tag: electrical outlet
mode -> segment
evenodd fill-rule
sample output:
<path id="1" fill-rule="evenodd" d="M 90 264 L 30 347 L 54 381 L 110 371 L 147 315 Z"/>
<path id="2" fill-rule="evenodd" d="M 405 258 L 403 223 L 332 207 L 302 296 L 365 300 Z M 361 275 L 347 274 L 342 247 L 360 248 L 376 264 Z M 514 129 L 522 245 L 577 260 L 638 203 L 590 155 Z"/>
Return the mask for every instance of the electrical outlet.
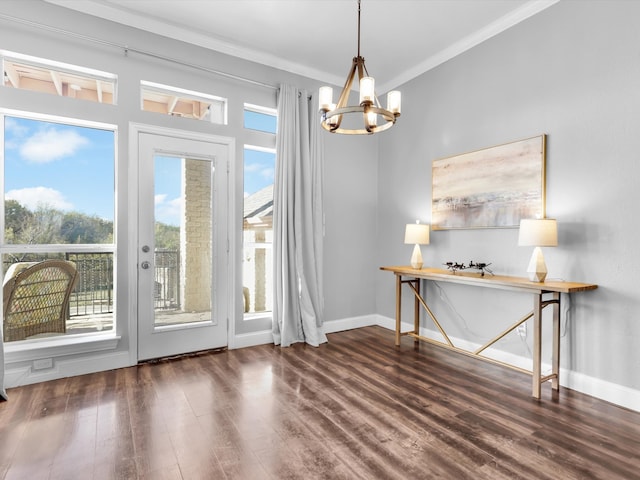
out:
<path id="1" fill-rule="evenodd" d="M 46 358 L 44 359 L 38 359 L 33 361 L 33 369 L 36 370 L 40 370 L 53 368 L 53 359 L 51 358 Z"/>
<path id="2" fill-rule="evenodd" d="M 517 327 L 516 331 L 519 336 L 524 338 L 527 334 L 526 323 L 523 323 Z"/>

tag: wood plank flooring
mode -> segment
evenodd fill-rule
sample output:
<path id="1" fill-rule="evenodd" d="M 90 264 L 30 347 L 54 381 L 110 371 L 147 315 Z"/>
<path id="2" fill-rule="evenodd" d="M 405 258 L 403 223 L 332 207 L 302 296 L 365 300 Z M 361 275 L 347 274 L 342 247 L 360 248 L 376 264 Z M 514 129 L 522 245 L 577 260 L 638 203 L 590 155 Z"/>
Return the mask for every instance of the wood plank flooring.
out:
<path id="1" fill-rule="evenodd" d="M 400 348 L 393 347 L 393 333 L 376 326 L 328 335 L 329 343 L 316 348 L 300 344 L 284 349 L 270 345 L 193 356 L 11 389 L 9 402 L 0 403 L 0 478 L 11 479 L 412 479 L 640 479 L 640 414 L 564 388 L 557 394 L 545 383 L 541 401 L 530 398 L 530 377 L 426 344 L 414 347 L 414 341 L 404 336 Z"/>

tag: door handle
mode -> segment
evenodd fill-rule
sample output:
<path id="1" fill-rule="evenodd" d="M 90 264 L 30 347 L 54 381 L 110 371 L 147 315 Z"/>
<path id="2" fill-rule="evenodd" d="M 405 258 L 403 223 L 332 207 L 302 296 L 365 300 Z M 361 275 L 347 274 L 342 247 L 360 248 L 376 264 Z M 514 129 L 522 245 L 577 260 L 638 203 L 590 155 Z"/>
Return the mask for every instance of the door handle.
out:
<path id="1" fill-rule="evenodd" d="M 141 268 L 144 269 L 149 269 L 150 267 L 150 263 L 147 261 L 143 261 L 141 264 Z"/>

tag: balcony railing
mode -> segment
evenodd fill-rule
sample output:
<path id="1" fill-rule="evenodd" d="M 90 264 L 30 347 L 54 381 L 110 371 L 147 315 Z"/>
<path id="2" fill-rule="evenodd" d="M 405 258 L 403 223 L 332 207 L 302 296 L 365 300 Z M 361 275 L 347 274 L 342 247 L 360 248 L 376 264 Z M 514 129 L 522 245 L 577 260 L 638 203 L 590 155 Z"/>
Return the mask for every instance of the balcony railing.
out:
<path id="1" fill-rule="evenodd" d="M 20 262 L 35 262 L 53 258 L 64 259 L 74 262 L 78 271 L 79 277 L 78 284 L 70 299 L 70 317 L 99 315 L 113 313 L 113 253 L 84 253 L 48 254 L 28 254 L 20 258 Z M 155 254 L 155 276 L 154 307 L 158 310 L 170 310 L 178 308 L 180 304 L 180 281 L 179 268 L 180 262 L 179 251 L 173 250 L 157 250 Z M 3 272 L 18 260 L 5 258 Z"/>

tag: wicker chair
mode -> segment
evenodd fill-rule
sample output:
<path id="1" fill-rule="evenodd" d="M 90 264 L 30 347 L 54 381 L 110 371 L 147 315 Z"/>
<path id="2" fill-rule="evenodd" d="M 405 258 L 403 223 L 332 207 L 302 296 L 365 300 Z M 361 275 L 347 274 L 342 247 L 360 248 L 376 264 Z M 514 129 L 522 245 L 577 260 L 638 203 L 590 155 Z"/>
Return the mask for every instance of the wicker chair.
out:
<path id="1" fill-rule="evenodd" d="M 5 342 L 21 340 L 34 335 L 44 333 L 66 333 L 66 322 L 69 312 L 69 298 L 78 281 L 78 275 L 74 262 L 59 260 L 46 260 L 38 263 L 19 263 L 12 265 L 6 274 L 3 287 L 3 333 Z"/>

